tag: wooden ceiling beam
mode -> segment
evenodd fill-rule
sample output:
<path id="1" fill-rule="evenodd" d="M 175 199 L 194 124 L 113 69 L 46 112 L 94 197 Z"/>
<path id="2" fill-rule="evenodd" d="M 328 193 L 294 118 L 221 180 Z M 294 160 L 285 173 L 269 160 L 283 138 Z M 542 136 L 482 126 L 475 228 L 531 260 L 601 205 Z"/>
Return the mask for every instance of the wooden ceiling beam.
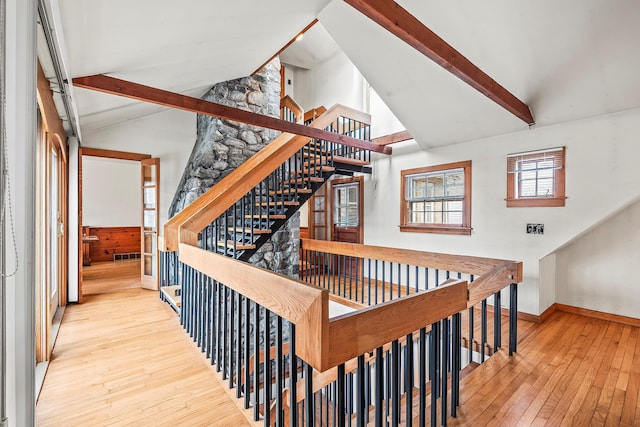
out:
<path id="1" fill-rule="evenodd" d="M 534 120 L 529 107 L 484 72 L 393 0 L 344 0 L 350 5 L 393 34 L 410 45 L 423 54 L 528 124 L 534 124 Z"/>
<path id="2" fill-rule="evenodd" d="M 289 133 L 370 150 L 387 154 L 391 154 L 391 148 L 370 143 L 365 141 L 319 129 L 240 109 L 200 99 L 103 75 L 92 75 L 73 79 L 73 84 L 78 87 L 120 96 L 164 106 L 239 122 Z"/>
<path id="3" fill-rule="evenodd" d="M 414 139 L 408 131 L 404 130 L 372 139 L 372 143 L 385 146 L 396 143 Z"/>

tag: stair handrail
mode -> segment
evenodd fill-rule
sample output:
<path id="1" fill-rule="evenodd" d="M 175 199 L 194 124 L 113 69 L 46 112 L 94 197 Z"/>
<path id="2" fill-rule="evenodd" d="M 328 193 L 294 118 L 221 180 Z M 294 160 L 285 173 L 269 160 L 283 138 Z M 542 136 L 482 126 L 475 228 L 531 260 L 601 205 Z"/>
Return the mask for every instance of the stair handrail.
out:
<path id="1" fill-rule="evenodd" d="M 305 250 L 363 258 L 400 263 L 406 263 L 410 259 L 412 265 L 423 267 L 455 271 L 478 277 L 469 284 L 469 296 L 468 307 L 472 307 L 512 283 L 521 283 L 523 278 L 522 262 L 490 258 L 458 255 L 379 246 L 309 239 L 300 239 L 300 249 Z"/>
<path id="2" fill-rule="evenodd" d="M 321 106 L 314 108 L 305 112 L 303 117 L 304 123 L 310 123 L 317 118 L 323 114 L 327 111 L 326 107 L 322 106 Z"/>
<path id="3" fill-rule="evenodd" d="M 369 307 L 329 319 L 329 292 L 301 281 L 181 242 L 179 249 L 181 262 L 212 278 L 294 324 L 296 328 L 296 354 L 320 373 L 346 362 L 357 356 L 371 351 L 416 330 L 459 312 L 467 307 L 467 281 L 462 280 L 433 289 L 423 291 L 375 306 Z"/>
<path id="4" fill-rule="evenodd" d="M 279 166 L 307 144 L 310 138 L 286 133 L 282 133 L 272 141 L 229 174 L 176 215 L 166 222 L 164 227 L 165 251 L 177 251 L 179 241 L 195 245 L 197 241 L 197 235 L 214 219 L 221 215 L 245 194 L 262 181 Z M 324 129 L 340 117 L 345 117 L 365 123 L 370 123 L 370 115 L 339 104 L 336 104 L 312 122 L 309 126 L 318 129 Z M 390 154 L 390 151 L 383 151 L 379 145 L 366 141 L 351 138 L 344 144 L 357 149 L 363 149 Z"/>
<path id="5" fill-rule="evenodd" d="M 290 111 L 294 118 L 294 122 L 299 123 L 303 121 L 304 117 L 304 111 L 300 105 L 292 98 L 288 95 L 286 95 L 280 99 L 280 109 L 286 108 Z"/>

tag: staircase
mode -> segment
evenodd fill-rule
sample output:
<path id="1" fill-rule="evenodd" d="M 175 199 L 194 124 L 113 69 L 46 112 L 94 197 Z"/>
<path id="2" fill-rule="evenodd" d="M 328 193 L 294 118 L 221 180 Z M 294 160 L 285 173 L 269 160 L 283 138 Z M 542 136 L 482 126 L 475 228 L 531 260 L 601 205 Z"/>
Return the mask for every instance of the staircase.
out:
<path id="1" fill-rule="evenodd" d="M 326 141 L 311 139 L 284 162 L 276 165 L 262 164 L 258 166 L 272 169 L 267 177 L 242 196 L 237 201 L 199 233 L 198 242 L 201 248 L 241 260 L 247 261 L 313 194 L 320 187 L 334 174 L 351 176 L 355 173 L 371 173 L 369 149 L 344 145 Z M 368 115 L 341 107 L 336 115 L 336 109 L 332 108 L 316 118 L 308 120 L 305 124 L 314 127 L 318 127 L 336 134 L 358 139 L 370 144 L 370 127 Z M 288 113 L 282 117 L 298 117 Z"/>

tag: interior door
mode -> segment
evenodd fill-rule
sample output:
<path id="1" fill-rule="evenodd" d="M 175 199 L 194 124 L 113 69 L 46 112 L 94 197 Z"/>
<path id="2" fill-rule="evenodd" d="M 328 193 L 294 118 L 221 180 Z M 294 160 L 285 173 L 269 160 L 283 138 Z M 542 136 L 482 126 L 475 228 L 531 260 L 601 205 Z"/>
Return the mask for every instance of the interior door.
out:
<path id="1" fill-rule="evenodd" d="M 363 177 L 355 177 L 353 178 L 334 180 L 330 181 L 331 185 L 332 212 L 331 229 L 331 236 L 333 241 L 353 243 L 362 243 L 363 217 Z M 345 275 L 356 277 L 360 267 L 359 264 L 349 257 L 344 257 L 334 263 Z"/>
<path id="2" fill-rule="evenodd" d="M 142 287 L 146 289 L 155 290 L 159 290 L 159 268 L 158 249 L 157 245 L 158 239 L 159 217 L 158 213 L 159 201 L 159 184 L 160 164 L 158 158 L 152 158 L 141 161 L 142 189 L 142 204 L 143 208 L 141 236 L 141 277 Z"/>

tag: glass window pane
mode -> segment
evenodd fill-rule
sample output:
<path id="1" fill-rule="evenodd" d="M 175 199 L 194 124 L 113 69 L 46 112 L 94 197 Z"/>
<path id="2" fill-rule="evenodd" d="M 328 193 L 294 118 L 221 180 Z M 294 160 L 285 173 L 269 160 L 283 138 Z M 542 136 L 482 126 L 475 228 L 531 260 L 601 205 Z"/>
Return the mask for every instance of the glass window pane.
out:
<path id="1" fill-rule="evenodd" d="M 537 175 L 535 170 L 530 170 L 532 171 L 524 171 L 520 173 L 520 176 L 522 180 L 535 180 Z"/>
<path id="2" fill-rule="evenodd" d="M 464 171 L 457 171 L 455 172 L 446 174 L 446 191 L 445 196 L 450 197 L 464 197 Z"/>
<path id="3" fill-rule="evenodd" d="M 553 179 L 549 178 L 550 179 L 539 179 L 538 182 L 538 187 L 537 196 L 546 197 L 552 197 L 553 195 Z"/>
<path id="4" fill-rule="evenodd" d="M 156 189 L 155 187 L 151 187 L 149 188 L 144 188 L 143 190 L 144 204 L 144 208 L 148 208 L 151 209 L 155 208 L 156 202 Z"/>
<path id="5" fill-rule="evenodd" d="M 442 197 L 444 194 L 444 174 L 440 175 L 435 175 L 427 177 L 427 197 Z"/>
<path id="6" fill-rule="evenodd" d="M 145 210 L 144 213 L 143 217 L 143 221 L 144 229 L 147 230 L 151 230 L 151 231 L 155 230 L 156 224 L 155 225 L 156 219 L 155 210 Z"/>
<path id="7" fill-rule="evenodd" d="M 325 208 L 325 201 L 324 197 L 315 197 L 314 200 L 314 210 L 324 210 Z"/>
<path id="8" fill-rule="evenodd" d="M 521 180 L 520 185 L 520 192 L 519 197 L 535 197 L 536 195 L 536 180 L 534 179 L 529 179 L 527 180 Z"/>

